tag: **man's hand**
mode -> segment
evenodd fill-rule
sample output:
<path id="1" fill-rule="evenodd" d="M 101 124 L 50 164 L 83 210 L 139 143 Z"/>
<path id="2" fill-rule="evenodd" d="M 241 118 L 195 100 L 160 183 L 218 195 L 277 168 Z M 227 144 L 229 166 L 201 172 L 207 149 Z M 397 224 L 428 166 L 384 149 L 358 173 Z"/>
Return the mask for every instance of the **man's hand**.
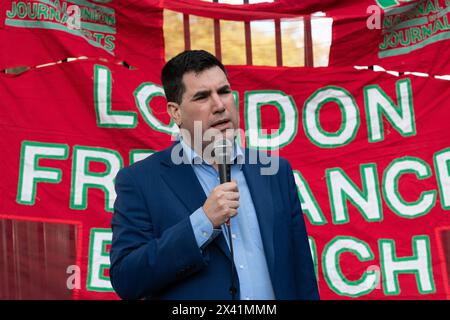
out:
<path id="1" fill-rule="evenodd" d="M 212 223 L 214 228 L 218 227 L 224 223 L 230 218 L 237 214 L 237 210 L 239 206 L 239 194 L 236 181 L 232 180 L 231 182 L 224 183 L 219 185 L 215 188 L 213 190 L 203 205 L 203 209 L 206 215 Z"/>

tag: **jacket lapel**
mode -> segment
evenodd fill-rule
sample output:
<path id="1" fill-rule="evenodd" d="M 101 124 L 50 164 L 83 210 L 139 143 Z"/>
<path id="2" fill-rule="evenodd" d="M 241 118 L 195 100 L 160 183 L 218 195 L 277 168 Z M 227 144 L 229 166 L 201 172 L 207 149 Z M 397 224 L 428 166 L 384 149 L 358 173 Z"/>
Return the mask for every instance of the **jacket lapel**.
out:
<path id="1" fill-rule="evenodd" d="M 173 146 L 167 150 L 167 152 L 162 159 L 162 163 L 167 167 L 167 170 L 163 170 L 161 174 L 162 178 L 172 190 L 176 197 L 183 203 L 187 210 L 186 213 L 188 215 L 192 213 L 204 204 L 207 198 L 203 189 L 195 174 L 194 170 L 190 164 L 174 164 L 170 158 Z M 231 259 L 230 252 L 224 236 L 223 232 L 213 240 L 229 259 Z"/>

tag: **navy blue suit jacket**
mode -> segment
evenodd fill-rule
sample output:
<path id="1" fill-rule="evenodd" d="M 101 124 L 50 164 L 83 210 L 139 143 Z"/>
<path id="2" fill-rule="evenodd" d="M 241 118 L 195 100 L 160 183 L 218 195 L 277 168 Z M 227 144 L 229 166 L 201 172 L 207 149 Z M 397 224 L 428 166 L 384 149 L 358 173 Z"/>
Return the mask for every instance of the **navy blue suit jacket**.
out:
<path id="1" fill-rule="evenodd" d="M 230 253 L 223 234 L 217 237 L 202 250 L 198 247 L 189 218 L 190 214 L 202 206 L 207 198 L 190 164 L 175 165 L 170 158 L 173 146 L 119 171 L 115 181 L 117 194 L 112 221 L 113 238 L 110 253 L 111 264 L 110 275 L 112 286 L 122 299 L 194 299 L 223 300 L 232 299 L 229 291 L 231 275 L 231 263 Z M 262 164 L 248 164 L 250 150 L 245 149 L 246 160 L 243 170 L 252 198 L 257 215 L 269 271 L 276 299 L 319 299 L 318 290 L 304 221 L 291 167 L 285 159 L 279 157 L 279 171 L 274 175 L 261 175 Z M 239 298 L 239 282 L 237 285 Z"/>

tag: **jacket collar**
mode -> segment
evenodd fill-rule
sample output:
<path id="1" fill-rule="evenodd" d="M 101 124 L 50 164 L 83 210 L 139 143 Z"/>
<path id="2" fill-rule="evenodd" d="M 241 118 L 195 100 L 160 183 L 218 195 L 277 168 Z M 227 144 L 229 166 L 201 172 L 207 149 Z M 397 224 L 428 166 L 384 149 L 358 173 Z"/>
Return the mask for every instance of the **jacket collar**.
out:
<path id="1" fill-rule="evenodd" d="M 202 159 L 201 155 L 200 155 L 184 141 L 182 137 L 178 137 L 180 143 L 183 150 L 183 161 L 190 164 L 195 165 L 212 165 L 209 163 L 205 160 Z M 244 153 L 241 147 L 234 140 L 234 146 L 232 150 L 231 161 L 232 163 L 237 165 L 240 170 L 241 170 L 244 163 L 245 159 Z"/>

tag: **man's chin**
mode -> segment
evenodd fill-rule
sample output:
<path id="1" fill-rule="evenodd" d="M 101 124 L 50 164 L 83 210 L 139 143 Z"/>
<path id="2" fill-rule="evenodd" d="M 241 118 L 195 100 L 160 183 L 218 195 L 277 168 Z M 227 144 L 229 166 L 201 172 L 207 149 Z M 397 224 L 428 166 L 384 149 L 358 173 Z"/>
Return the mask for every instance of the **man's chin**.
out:
<path id="1" fill-rule="evenodd" d="M 237 130 L 233 129 L 230 129 L 223 132 L 223 138 L 228 139 L 226 140 L 234 141 L 235 137 L 236 139 Z"/>
<path id="2" fill-rule="evenodd" d="M 223 128 L 219 129 L 214 127 L 210 127 L 209 129 L 205 131 L 204 136 L 205 141 L 210 141 L 222 139 L 234 140 L 236 133 L 236 129 L 232 128 Z"/>

